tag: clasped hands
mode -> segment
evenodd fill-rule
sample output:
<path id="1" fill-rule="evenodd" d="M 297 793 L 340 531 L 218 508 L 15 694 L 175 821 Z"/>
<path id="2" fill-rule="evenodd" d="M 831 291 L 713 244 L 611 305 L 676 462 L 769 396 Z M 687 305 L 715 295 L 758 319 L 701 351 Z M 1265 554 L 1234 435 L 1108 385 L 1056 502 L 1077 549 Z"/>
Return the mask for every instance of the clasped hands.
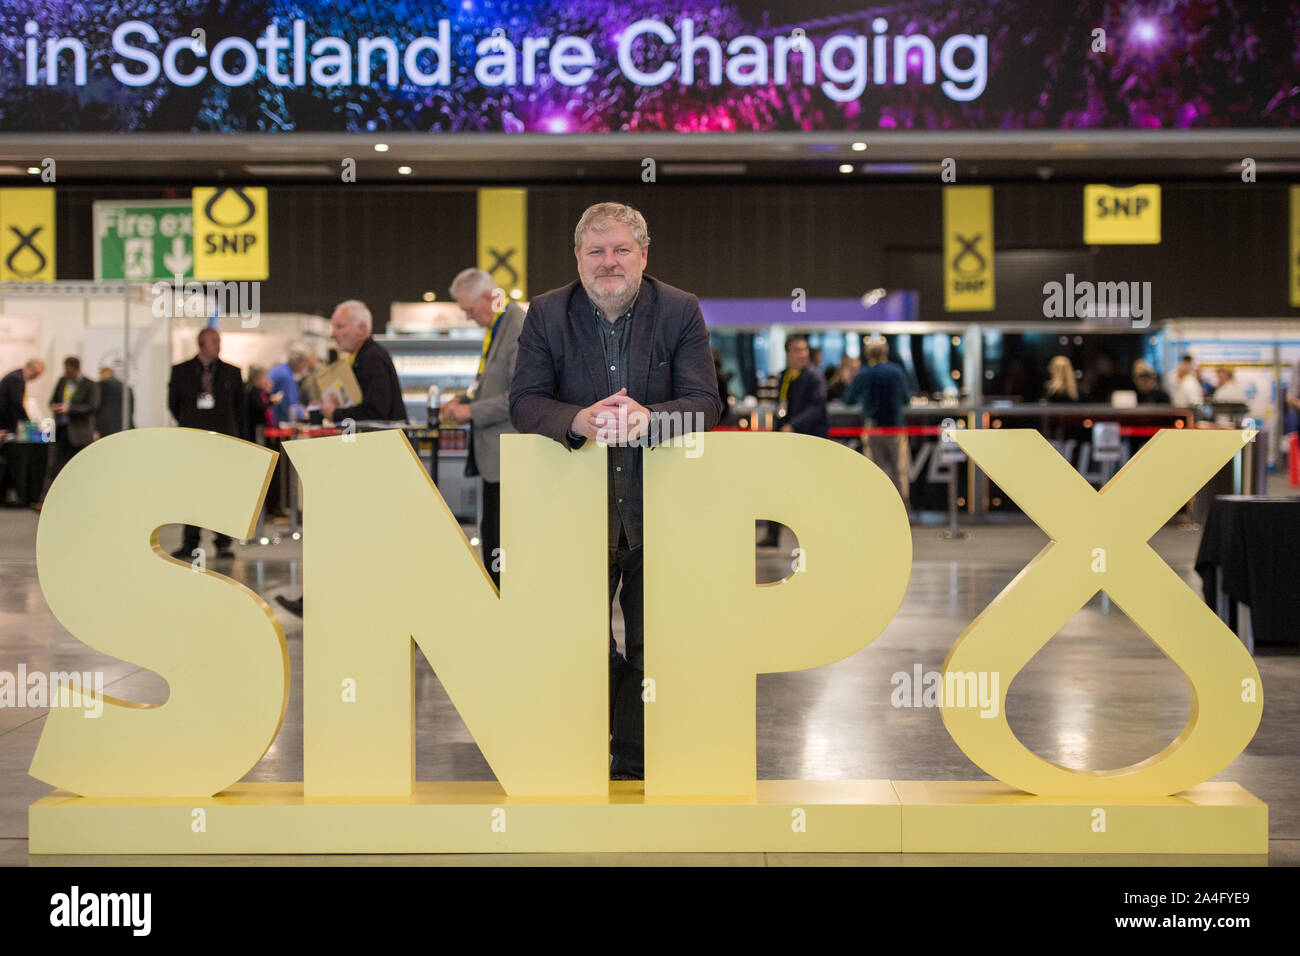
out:
<path id="1" fill-rule="evenodd" d="M 464 424 L 471 421 L 471 407 L 469 403 L 457 398 L 452 398 L 440 404 L 440 421 L 445 423 Z"/>
<path id="2" fill-rule="evenodd" d="M 598 402 L 579 411 L 574 417 L 570 426 L 572 433 L 601 443 L 618 445 L 632 443 L 646 433 L 650 424 L 650 411 L 628 395 L 625 387 L 617 392 Z"/>

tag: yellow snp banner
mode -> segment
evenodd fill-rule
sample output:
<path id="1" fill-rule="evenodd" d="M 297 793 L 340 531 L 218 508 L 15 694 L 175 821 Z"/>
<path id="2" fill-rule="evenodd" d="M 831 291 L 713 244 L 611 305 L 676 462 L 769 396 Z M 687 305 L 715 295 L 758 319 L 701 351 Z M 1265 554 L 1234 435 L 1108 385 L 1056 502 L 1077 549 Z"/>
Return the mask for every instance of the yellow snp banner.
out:
<path id="1" fill-rule="evenodd" d="M 1292 185 L 1290 189 L 1290 222 L 1289 267 L 1288 271 L 1289 281 L 1289 304 L 1293 307 L 1300 307 L 1300 186 Z"/>
<path id="2" fill-rule="evenodd" d="M 224 280 L 261 280 L 269 277 L 267 188 L 261 187 L 221 186 L 194 188 L 192 193 L 193 225 L 194 278 Z"/>
<path id="3" fill-rule="evenodd" d="M 477 237 L 477 262 L 512 299 L 527 299 L 527 227 L 527 189 L 479 189 L 478 194 Z"/>
<path id="4" fill-rule="evenodd" d="M 16 189 L 0 189 L 0 281 L 52 281 L 56 278 L 55 259 L 55 189 Z"/>
<path id="5" fill-rule="evenodd" d="M 1159 244 L 1161 240 L 1161 186 L 1154 184 L 1137 185 L 1125 188 L 1094 184 L 1084 187 L 1084 242 L 1089 245 L 1112 244 Z"/>
<path id="6" fill-rule="evenodd" d="M 993 197 L 992 187 L 965 187 L 949 186 L 943 190 L 943 207 L 944 307 L 946 311 L 992 311 L 995 307 Z"/>

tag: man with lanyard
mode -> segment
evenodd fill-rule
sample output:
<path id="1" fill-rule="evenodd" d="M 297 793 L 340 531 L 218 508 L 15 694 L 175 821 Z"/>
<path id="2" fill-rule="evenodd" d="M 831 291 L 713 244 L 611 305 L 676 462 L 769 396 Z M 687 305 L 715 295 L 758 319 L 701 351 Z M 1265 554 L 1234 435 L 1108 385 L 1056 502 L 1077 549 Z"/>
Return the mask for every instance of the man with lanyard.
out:
<path id="1" fill-rule="evenodd" d="M 199 331 L 197 340 L 198 352 L 193 358 L 172 367 L 168 390 L 168 406 L 179 426 L 215 432 L 241 438 L 245 412 L 245 390 L 240 369 L 220 359 L 221 340 L 218 328 L 206 327 Z M 200 528 L 186 524 L 181 548 L 171 554 L 186 561 L 194 556 L 200 542 Z M 224 534 L 214 533 L 218 558 L 233 558 L 232 539 Z"/>
<path id="2" fill-rule="evenodd" d="M 98 410 L 100 397 L 97 385 L 82 375 L 80 358 L 68 355 L 64 363 L 65 374 L 58 380 L 51 398 L 50 407 L 55 416 L 56 427 L 53 464 L 47 480 L 47 488 L 76 453 L 90 444 L 94 436 L 94 417 Z"/>
<path id="3" fill-rule="evenodd" d="M 811 363 L 810 349 L 805 336 L 795 335 L 788 337 L 785 344 L 787 367 L 782 374 L 776 428 L 780 431 L 827 437 L 829 425 L 826 383 L 816 365 Z M 768 521 L 765 537 L 758 544 L 762 547 L 779 547 L 779 523 Z"/>
<path id="4" fill-rule="evenodd" d="M 484 564 L 494 583 L 500 586 L 500 435 L 516 432 L 510 421 L 509 390 L 518 350 L 518 341 L 525 319 L 524 310 L 508 299 L 486 271 L 472 267 L 459 273 L 452 282 L 450 292 L 470 320 L 486 331 L 480 360 L 475 378 L 464 396 L 445 402 L 440 409 L 442 418 L 452 423 L 471 423 L 471 438 L 465 473 L 467 477 L 482 477 L 482 516 L 479 534 Z"/>

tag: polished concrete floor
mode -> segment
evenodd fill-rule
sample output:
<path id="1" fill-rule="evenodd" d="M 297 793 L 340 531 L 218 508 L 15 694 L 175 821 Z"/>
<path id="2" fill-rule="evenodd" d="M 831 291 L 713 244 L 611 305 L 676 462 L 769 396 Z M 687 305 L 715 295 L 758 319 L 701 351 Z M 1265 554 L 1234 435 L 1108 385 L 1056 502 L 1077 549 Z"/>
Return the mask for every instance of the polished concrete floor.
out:
<path id="1" fill-rule="evenodd" d="M 766 779 L 988 779 L 952 742 L 936 709 L 891 706 L 891 674 L 939 670 L 952 641 L 1045 543 L 1043 534 L 1031 526 L 975 527 L 969 540 L 942 541 L 932 529 L 914 528 L 914 562 L 907 596 L 892 623 L 868 648 L 839 663 L 809 671 L 758 678 L 758 773 Z M 28 855 L 26 807 L 51 789 L 25 773 L 47 716 L 44 710 L 0 707 L 0 865 L 285 864 L 553 865 L 583 863 L 788 865 L 1159 865 L 1214 864 L 1283 865 L 1300 863 L 1300 656 L 1282 653 L 1256 659 L 1268 694 L 1261 727 L 1247 750 L 1216 779 L 1236 780 L 1269 804 L 1269 857 L 1072 857 L 996 855 L 780 854 L 302 857 L 43 857 Z M 1098 598 L 1079 612 L 1015 679 L 1007 701 L 1008 720 L 1024 744 L 1044 757 L 1077 768 L 1100 769 L 1128 765 L 1161 749 L 1177 735 L 1189 716 L 1190 694 L 1178 670 L 1115 608 Z M 163 681 L 149 672 L 91 651 L 69 635 L 50 614 L 38 586 L 34 565 L 35 512 L 2 508 L 0 515 L 0 671 L 101 670 L 108 694 L 156 704 L 166 696 Z M 246 780 L 302 780 L 301 622 L 273 604 L 274 594 L 300 594 L 300 544 L 238 546 L 226 572 L 263 595 L 282 620 L 295 673 L 289 707 L 280 735 Z M 418 659 L 417 777 L 428 780 L 491 780 L 490 770 L 426 661 Z M 1198 591 L 1192 564 L 1199 534 L 1171 525 L 1153 539 L 1154 548 Z M 792 543 L 787 531 L 783 551 L 758 550 L 756 576 L 762 581 L 778 577 Z M 179 527 L 162 531 L 163 547 L 179 546 Z"/>

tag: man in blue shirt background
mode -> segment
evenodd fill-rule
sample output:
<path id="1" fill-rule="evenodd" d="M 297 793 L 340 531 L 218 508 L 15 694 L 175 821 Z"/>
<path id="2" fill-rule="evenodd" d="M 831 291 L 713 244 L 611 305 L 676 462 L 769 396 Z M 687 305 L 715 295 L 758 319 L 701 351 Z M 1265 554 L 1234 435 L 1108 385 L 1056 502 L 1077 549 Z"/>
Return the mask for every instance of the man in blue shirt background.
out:
<path id="1" fill-rule="evenodd" d="M 289 350 L 287 361 L 274 366 L 269 374 L 273 394 L 278 395 L 280 400 L 275 404 L 275 418 L 277 423 L 302 420 L 307 417 L 305 409 L 302 404 L 297 384 L 297 380 L 309 365 L 310 355 L 306 348 L 300 345 L 293 345 Z"/>
<path id="2" fill-rule="evenodd" d="M 867 363 L 857 375 L 845 393 L 843 401 L 847 405 L 863 404 L 864 426 L 868 428 L 903 428 L 905 424 L 905 409 L 910 402 L 910 389 L 905 371 L 899 365 L 888 361 L 888 343 L 882 339 L 873 339 L 866 344 Z M 900 431 L 894 434 L 872 434 L 865 437 L 864 452 L 890 478 L 909 510 L 908 436 Z"/>

